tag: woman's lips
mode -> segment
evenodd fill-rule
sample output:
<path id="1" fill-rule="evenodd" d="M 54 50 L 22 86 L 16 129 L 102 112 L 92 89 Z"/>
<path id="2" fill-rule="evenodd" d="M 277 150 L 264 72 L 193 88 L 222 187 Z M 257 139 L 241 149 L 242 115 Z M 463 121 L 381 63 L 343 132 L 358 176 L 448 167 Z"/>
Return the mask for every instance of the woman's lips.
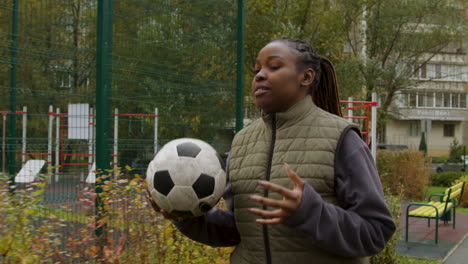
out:
<path id="1" fill-rule="evenodd" d="M 264 95 L 270 92 L 270 89 L 266 87 L 260 87 L 255 89 L 254 94 L 255 97 L 259 97 Z"/>

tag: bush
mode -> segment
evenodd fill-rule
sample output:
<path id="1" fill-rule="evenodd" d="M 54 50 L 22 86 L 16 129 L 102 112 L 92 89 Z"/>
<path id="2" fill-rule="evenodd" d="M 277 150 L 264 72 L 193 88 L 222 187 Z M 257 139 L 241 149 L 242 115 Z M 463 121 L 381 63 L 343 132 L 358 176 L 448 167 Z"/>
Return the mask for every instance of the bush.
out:
<path id="1" fill-rule="evenodd" d="M 401 195 L 395 196 L 386 196 L 386 203 L 388 207 L 391 212 L 397 228 L 395 232 L 388 242 L 383 250 L 379 253 L 375 255 L 370 258 L 370 264 L 391 264 L 398 263 L 397 257 L 396 250 L 397 243 L 400 236 L 399 223 L 399 219 L 401 212 Z M 386 189 L 385 192 L 388 193 L 388 189 Z"/>
<path id="2" fill-rule="evenodd" d="M 454 181 L 460 178 L 464 173 L 464 172 L 451 171 L 449 172 L 435 173 L 431 173 L 431 185 L 436 186 L 450 187 Z"/>
<path id="3" fill-rule="evenodd" d="M 428 186 L 430 182 L 429 171 L 430 162 L 426 161 L 425 157 L 420 151 L 414 150 L 393 151 L 385 150 L 380 150 L 377 155 L 377 166 L 384 189 L 388 189 L 389 194 L 397 196 L 401 193 L 402 199 L 413 200 L 424 200 Z"/>
<path id="4" fill-rule="evenodd" d="M 466 174 L 461 177 L 453 182 L 452 185 L 457 184 L 461 182 L 465 182 L 465 187 L 464 192 L 462 195 L 462 199 L 460 202 L 460 206 L 463 207 L 468 207 L 468 193 L 467 189 L 468 181 L 468 174 Z"/>
<path id="5" fill-rule="evenodd" d="M 7 179 L 0 179 L 0 239 L 0 263 L 163 263 L 167 264 L 190 263 L 228 263 L 230 253 L 233 248 L 215 248 L 203 245 L 187 238 L 176 229 L 171 222 L 164 219 L 152 209 L 148 202 L 144 180 L 137 176 L 132 179 L 114 179 L 105 181 L 102 185 L 102 193 L 96 194 L 92 186 L 84 188 L 79 198 L 82 206 L 74 205 L 69 209 L 50 209 L 40 200 L 45 187 L 44 183 L 37 184 L 15 191 L 14 195 L 11 194 Z M 102 201 L 99 206 L 106 211 L 100 218 L 94 212 L 96 196 Z M 99 235 L 95 232 L 104 226 L 106 230 Z M 80 206 L 85 212 L 80 213 L 75 210 Z M 73 215 L 78 217 L 69 217 Z"/>

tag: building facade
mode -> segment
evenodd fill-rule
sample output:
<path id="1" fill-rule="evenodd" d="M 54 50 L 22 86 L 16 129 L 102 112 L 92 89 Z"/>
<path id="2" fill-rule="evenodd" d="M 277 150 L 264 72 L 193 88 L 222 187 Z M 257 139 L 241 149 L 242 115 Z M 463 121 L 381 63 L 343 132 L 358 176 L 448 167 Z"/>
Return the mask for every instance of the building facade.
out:
<path id="1" fill-rule="evenodd" d="M 467 41 L 459 41 L 448 46 L 440 52 L 430 57 L 423 58 L 422 63 L 415 66 L 415 73 L 412 77 L 415 86 L 399 92 L 390 109 L 391 120 L 387 122 L 385 144 L 418 149 L 421 141 L 421 133 L 426 131 L 428 152 L 429 156 L 445 156 L 449 154 L 450 145 L 456 141 L 460 144 L 468 145 L 468 70 Z"/>

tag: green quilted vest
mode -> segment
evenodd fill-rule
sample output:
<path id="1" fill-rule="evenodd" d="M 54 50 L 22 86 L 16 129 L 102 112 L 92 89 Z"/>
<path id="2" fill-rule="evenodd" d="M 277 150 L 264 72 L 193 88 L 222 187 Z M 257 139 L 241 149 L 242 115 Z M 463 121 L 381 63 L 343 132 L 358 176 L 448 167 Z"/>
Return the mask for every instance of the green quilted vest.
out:
<path id="1" fill-rule="evenodd" d="M 316 247 L 304 238 L 301 233 L 281 224 L 265 226 L 254 222 L 257 216 L 247 211 L 251 207 L 262 207 L 247 198 L 253 194 L 264 195 L 264 189 L 257 185 L 257 181 L 266 179 L 270 170 L 270 181 L 292 189 L 292 184 L 284 169 L 284 162 L 288 164 L 301 178 L 309 183 L 321 196 L 327 202 L 336 204 L 336 197 L 334 189 L 334 160 L 336 145 L 344 129 L 351 125 L 345 120 L 320 109 L 312 101 L 312 97 L 308 96 L 285 112 L 273 115 L 266 115 L 241 131 L 234 137 L 230 156 L 229 171 L 235 207 L 234 211 L 236 223 L 242 241 L 231 254 L 231 264 L 260 264 L 267 263 L 267 254 L 271 256 L 272 264 L 333 263 L 367 263 L 368 258 L 347 258 L 336 255 Z M 281 198 L 278 194 L 269 192 L 268 196 L 275 199 Z"/>

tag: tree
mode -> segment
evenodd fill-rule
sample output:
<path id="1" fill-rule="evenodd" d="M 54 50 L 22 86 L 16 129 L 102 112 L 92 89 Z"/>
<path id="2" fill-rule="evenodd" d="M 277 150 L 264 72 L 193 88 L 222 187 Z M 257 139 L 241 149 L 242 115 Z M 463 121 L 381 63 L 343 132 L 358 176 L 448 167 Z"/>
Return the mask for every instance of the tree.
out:
<path id="1" fill-rule="evenodd" d="M 348 27 L 343 17 L 349 8 L 335 1 L 320 0 L 316 1 L 306 0 L 264 0 L 260 1 L 247 1 L 246 41 L 246 69 L 252 69 L 258 52 L 262 47 L 272 40 L 279 37 L 290 37 L 303 39 L 309 42 L 320 55 L 327 57 L 332 61 L 336 69 L 341 98 L 346 98 L 350 96 L 361 97 L 362 79 L 358 71 L 359 62 L 359 56 L 346 51 Z M 246 75 L 245 94 L 250 96 L 250 83 L 253 76 L 251 72 L 247 70 Z"/>
<path id="2" fill-rule="evenodd" d="M 382 103 L 378 116 L 380 135 L 382 136 L 391 105 L 398 91 L 410 88 L 418 84 L 410 78 L 415 73 L 427 62 L 451 43 L 462 38 L 466 33 L 467 25 L 462 15 L 463 9 L 468 1 L 429 1 L 415 0 L 411 1 L 403 0 L 377 0 L 349 1 L 342 0 L 337 1 L 344 11 L 350 45 L 353 54 L 361 58 L 359 65 L 359 74 L 364 82 L 364 89 L 367 99 L 371 99 L 371 92 L 377 92 L 382 98 Z"/>

